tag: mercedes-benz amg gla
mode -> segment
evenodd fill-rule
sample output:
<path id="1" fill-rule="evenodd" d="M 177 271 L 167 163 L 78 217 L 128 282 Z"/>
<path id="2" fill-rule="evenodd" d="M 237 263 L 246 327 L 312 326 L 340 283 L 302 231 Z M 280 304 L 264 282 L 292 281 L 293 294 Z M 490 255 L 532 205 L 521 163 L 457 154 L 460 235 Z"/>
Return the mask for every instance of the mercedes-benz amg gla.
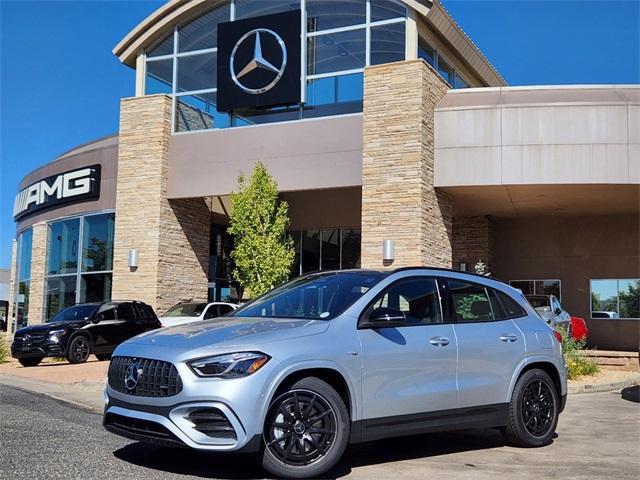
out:
<path id="1" fill-rule="evenodd" d="M 520 292 L 499 281 L 483 276 L 435 268 L 406 268 L 393 271 L 356 270 L 318 273 L 300 277 L 271 291 L 221 319 L 162 329 L 135 337 L 119 346 L 112 357 L 105 394 L 104 426 L 113 433 L 138 440 L 219 452 L 252 451 L 261 455 L 264 469 L 278 476 L 301 478 L 318 476 L 336 464 L 349 443 L 451 429 L 500 428 L 511 443 L 529 448 L 550 443 L 566 398 L 566 368 L 558 336 L 535 311 Z"/>

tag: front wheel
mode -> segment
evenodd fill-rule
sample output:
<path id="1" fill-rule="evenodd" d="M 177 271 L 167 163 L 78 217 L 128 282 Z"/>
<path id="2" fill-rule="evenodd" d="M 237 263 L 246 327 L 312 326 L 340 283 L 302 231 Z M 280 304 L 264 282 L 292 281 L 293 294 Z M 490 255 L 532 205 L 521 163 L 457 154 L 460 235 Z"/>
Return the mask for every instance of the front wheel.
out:
<path id="1" fill-rule="evenodd" d="M 42 361 L 42 357 L 37 357 L 35 358 L 27 358 L 19 359 L 19 363 L 24 367 L 31 367 L 36 366 Z"/>
<path id="2" fill-rule="evenodd" d="M 91 352 L 90 344 L 88 339 L 84 336 L 79 335 L 73 338 L 70 343 L 68 349 L 67 358 L 69 362 L 73 364 L 82 363 L 86 362 Z"/>
<path id="3" fill-rule="evenodd" d="M 350 432 L 350 421 L 348 411 L 340 395 L 329 384 L 315 377 L 307 377 L 297 382 L 274 400 L 269 409 L 264 427 L 264 448 L 262 464 L 265 469 L 275 476 L 289 478 L 311 478 L 319 476 L 334 466 L 341 457 L 348 443 Z"/>
<path id="4" fill-rule="evenodd" d="M 559 394 L 550 376 L 542 370 L 533 369 L 524 373 L 516 383 L 509 406 L 508 422 L 506 428 L 506 438 L 514 445 L 524 447 L 539 447 L 550 443 L 554 435 L 558 420 L 559 408 Z"/>

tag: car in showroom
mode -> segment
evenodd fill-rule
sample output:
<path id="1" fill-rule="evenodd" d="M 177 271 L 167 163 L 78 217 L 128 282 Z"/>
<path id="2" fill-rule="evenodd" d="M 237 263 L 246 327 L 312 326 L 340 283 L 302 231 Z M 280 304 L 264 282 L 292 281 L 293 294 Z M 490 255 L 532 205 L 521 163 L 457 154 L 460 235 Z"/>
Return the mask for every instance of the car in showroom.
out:
<path id="1" fill-rule="evenodd" d="M 348 270 L 315 273 L 297 278 L 248 303 L 223 318 L 162 329 L 139 336 L 120 345 L 112 356 L 105 393 L 104 427 L 111 432 L 138 441 L 217 452 L 254 452 L 261 456 L 262 466 L 275 477 L 314 478 L 326 472 L 338 462 L 349 443 L 452 429 L 499 428 L 514 446 L 540 447 L 551 442 L 567 396 L 566 366 L 561 350 L 560 335 L 547 325 L 519 291 L 500 281 L 479 275 L 436 268 L 406 268 L 386 271 Z"/>
<path id="2" fill-rule="evenodd" d="M 231 312 L 240 306 L 232 303 L 222 302 L 180 302 L 172 307 L 163 315 L 159 319 L 163 327 L 173 326 L 221 317 Z"/>
<path id="3" fill-rule="evenodd" d="M 528 294 L 524 296 L 539 314 L 552 328 L 557 329 L 559 328 L 570 334 L 572 326 L 571 321 L 571 316 L 562 306 L 557 297 L 553 295 Z"/>
<path id="4" fill-rule="evenodd" d="M 46 322 L 42 324 L 27 326 L 16 331 L 10 353 L 25 367 L 37 366 L 45 357 L 64 357 L 71 363 L 84 363 L 92 353 L 100 360 L 108 360 L 111 354 L 118 344 L 137 335 L 161 327 L 160 323 L 153 310 L 149 305 L 138 301 L 109 301 L 98 303 L 82 303 L 65 308 Z"/>

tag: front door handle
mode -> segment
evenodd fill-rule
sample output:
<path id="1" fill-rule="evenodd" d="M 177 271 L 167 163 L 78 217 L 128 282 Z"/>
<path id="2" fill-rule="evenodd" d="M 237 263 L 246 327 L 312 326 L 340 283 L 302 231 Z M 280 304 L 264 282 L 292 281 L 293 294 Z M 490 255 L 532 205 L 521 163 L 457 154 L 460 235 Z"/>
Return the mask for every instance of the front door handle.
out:
<path id="1" fill-rule="evenodd" d="M 512 334 L 504 334 L 499 337 L 501 341 L 511 343 L 517 341 L 517 336 Z"/>
<path id="2" fill-rule="evenodd" d="M 435 346 L 447 346 L 449 343 L 449 339 L 445 337 L 437 336 L 436 337 L 432 337 L 429 342 L 431 344 Z"/>

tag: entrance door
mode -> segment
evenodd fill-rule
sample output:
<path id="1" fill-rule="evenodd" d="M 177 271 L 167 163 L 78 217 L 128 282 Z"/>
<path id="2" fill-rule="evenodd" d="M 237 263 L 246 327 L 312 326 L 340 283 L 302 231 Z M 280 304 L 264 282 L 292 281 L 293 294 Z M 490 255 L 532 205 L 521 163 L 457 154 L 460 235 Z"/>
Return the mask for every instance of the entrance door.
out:
<path id="1" fill-rule="evenodd" d="M 358 329 L 362 350 L 362 386 L 364 429 L 366 435 L 366 419 L 403 416 L 456 408 L 456 378 L 457 346 L 452 324 L 444 324 L 438 286 L 435 278 L 421 277 L 410 277 L 394 283 L 379 295 L 363 314 L 365 318 L 376 308 L 389 308 L 402 311 L 408 320 L 406 326 L 394 328 L 368 329 Z M 403 427 L 411 430 L 411 424 Z M 387 427 L 381 423 L 381 429 Z"/>

